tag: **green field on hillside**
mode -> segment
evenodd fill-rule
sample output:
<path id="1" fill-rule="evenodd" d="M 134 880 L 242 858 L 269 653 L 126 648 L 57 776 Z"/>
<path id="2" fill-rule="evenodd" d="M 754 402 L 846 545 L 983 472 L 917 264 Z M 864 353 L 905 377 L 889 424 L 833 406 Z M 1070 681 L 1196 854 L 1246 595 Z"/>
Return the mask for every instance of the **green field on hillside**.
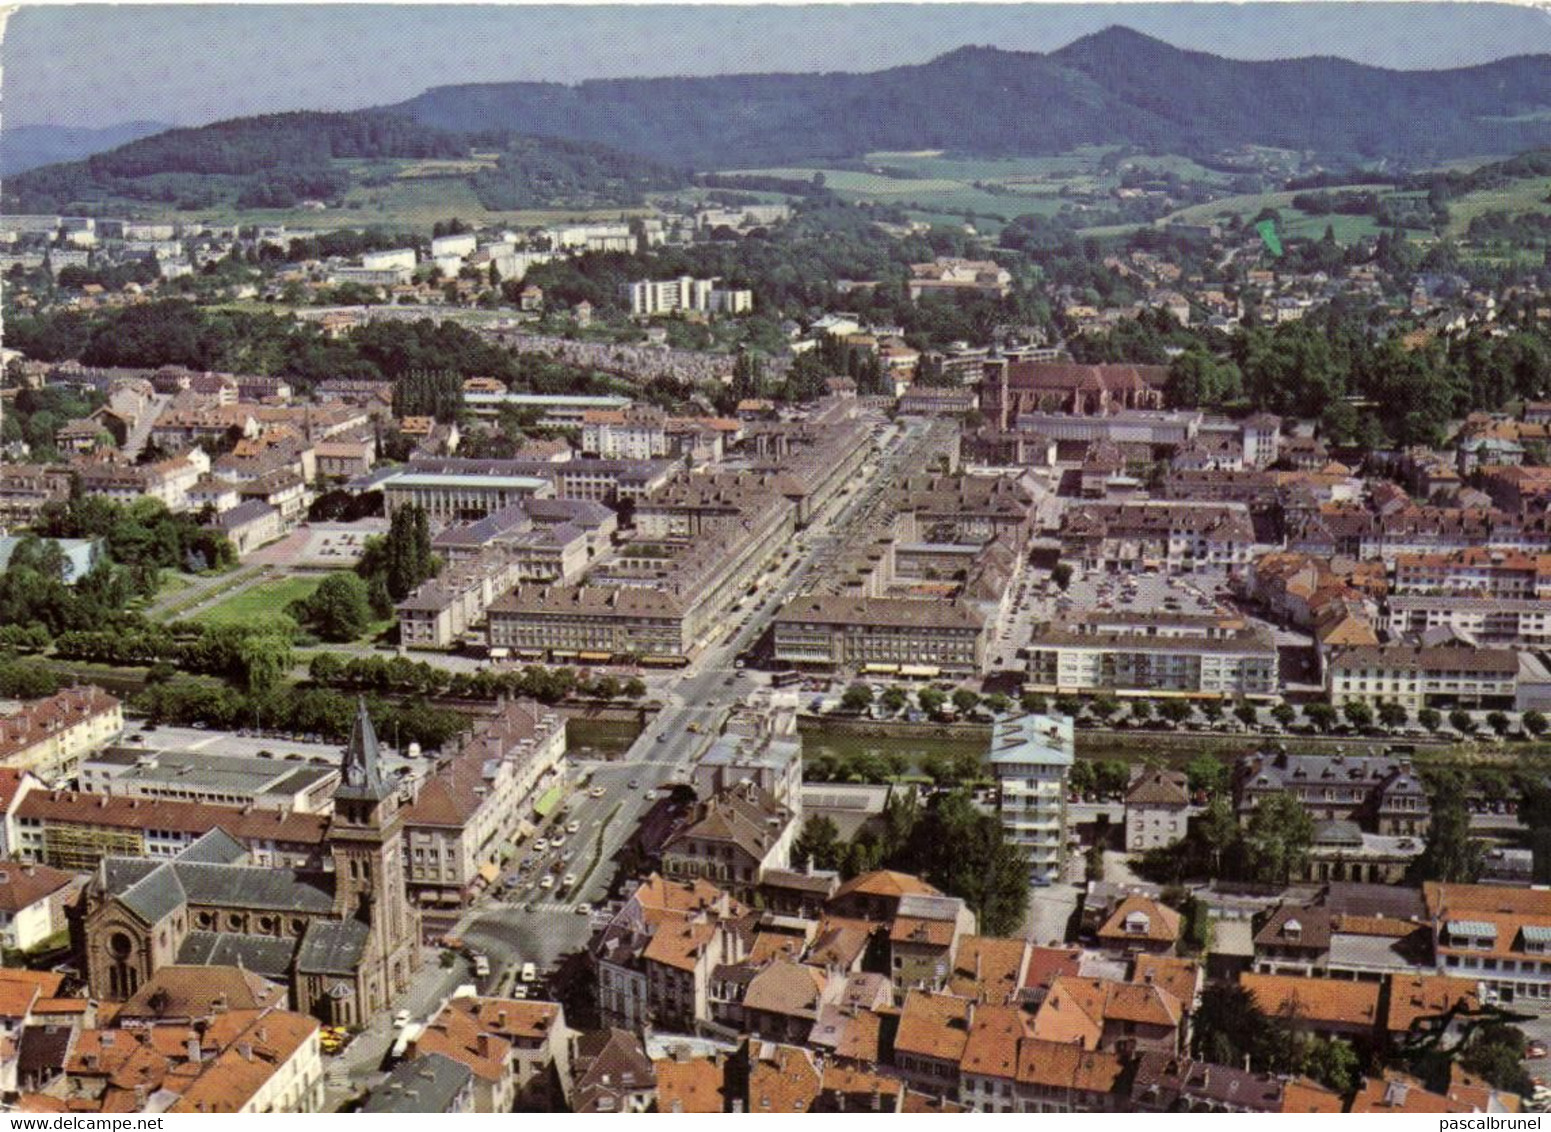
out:
<path id="1" fill-rule="evenodd" d="M 992 231 L 996 223 L 983 218 L 998 217 L 1005 221 L 1026 214 L 1052 215 L 1083 204 L 1109 206 L 1108 194 L 1120 184 L 1122 172 L 1134 168 L 1217 185 L 1227 178 L 1179 155 L 1141 155 L 1124 159 L 1116 170 L 1100 167 L 1112 150 L 1102 147 L 1084 147 L 1062 155 L 1016 158 L 967 158 L 936 152 L 871 152 L 862 160 L 871 168 L 835 168 L 822 163 L 723 171 L 725 176 L 762 175 L 807 181 L 822 173 L 827 187 L 849 201 L 868 201 L 904 208 L 919 220 L 957 222 L 967 213 L 978 213 L 977 228 Z"/>
<path id="2" fill-rule="evenodd" d="M 1456 236 L 1465 234 L 1472 218 L 1489 212 L 1503 211 L 1515 214 L 1532 213 L 1551 213 L 1551 203 L 1547 199 L 1551 194 L 1551 179 L 1536 177 L 1516 181 L 1501 188 L 1471 192 L 1449 202 L 1450 219 L 1449 234 Z"/>
<path id="3" fill-rule="evenodd" d="M 479 226 L 525 228 L 567 221 L 613 220 L 652 213 L 651 208 L 547 209 L 492 211 L 482 205 L 465 175 L 487 161 L 477 157 L 459 161 L 341 161 L 336 164 L 352 173 L 353 184 L 344 194 L 344 207 L 321 210 L 299 208 L 273 209 L 238 209 L 229 201 L 201 209 L 183 210 L 128 198 L 110 198 L 98 204 L 102 210 L 141 219 L 207 223 L 219 225 L 282 225 L 298 231 L 369 227 L 428 232 L 436 222 L 455 217 Z"/>

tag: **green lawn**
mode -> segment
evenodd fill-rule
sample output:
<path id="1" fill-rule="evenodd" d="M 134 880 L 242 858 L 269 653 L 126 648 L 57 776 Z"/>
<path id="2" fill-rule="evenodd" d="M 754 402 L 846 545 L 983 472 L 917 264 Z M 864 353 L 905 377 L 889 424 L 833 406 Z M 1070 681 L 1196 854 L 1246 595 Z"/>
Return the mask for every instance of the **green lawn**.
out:
<path id="1" fill-rule="evenodd" d="M 322 581 L 324 575 L 276 578 L 254 585 L 199 613 L 193 620 L 212 625 L 258 624 L 271 623 L 281 616 L 290 603 L 309 597 Z"/>

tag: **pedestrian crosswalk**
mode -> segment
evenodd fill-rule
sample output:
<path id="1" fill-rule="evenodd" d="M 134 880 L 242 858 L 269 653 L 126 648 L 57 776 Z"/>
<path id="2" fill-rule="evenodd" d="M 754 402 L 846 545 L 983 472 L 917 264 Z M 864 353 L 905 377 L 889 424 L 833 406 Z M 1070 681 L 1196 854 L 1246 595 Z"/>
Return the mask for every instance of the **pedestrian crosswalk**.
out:
<path id="1" fill-rule="evenodd" d="M 505 903 L 504 906 L 514 908 L 520 907 L 527 908 L 530 903 L 534 914 L 574 913 L 576 907 L 574 903 L 568 904 L 551 901 L 536 901 L 532 902 L 522 902 Z"/>

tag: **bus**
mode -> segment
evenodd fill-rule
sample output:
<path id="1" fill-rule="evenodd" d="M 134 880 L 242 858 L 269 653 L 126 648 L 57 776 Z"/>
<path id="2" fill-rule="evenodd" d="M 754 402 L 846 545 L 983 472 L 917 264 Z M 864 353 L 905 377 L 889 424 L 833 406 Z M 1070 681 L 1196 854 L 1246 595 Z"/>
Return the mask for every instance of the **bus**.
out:
<path id="1" fill-rule="evenodd" d="M 771 685 L 778 688 L 789 686 L 800 682 L 802 678 L 801 674 L 794 670 L 787 670 L 772 674 Z"/>
<path id="2" fill-rule="evenodd" d="M 640 663 L 643 667 L 664 668 L 682 668 L 688 664 L 688 658 L 682 656 L 658 655 L 647 655 L 640 658 Z"/>

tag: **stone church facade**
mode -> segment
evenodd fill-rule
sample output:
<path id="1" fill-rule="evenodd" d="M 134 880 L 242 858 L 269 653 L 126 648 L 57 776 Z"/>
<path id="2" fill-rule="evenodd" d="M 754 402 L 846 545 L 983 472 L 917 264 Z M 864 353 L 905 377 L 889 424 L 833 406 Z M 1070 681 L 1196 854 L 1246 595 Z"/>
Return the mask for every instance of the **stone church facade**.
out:
<path id="1" fill-rule="evenodd" d="M 158 969 L 171 964 L 235 964 L 290 987 L 292 1008 L 335 1025 L 362 1025 L 408 987 L 420 963 L 420 921 L 405 892 L 401 815 L 396 792 L 381 777 L 376 736 L 363 704 L 358 710 L 327 835 L 331 872 L 256 867 L 242 845 L 217 828 L 169 860 L 105 857 L 70 914 L 72 935 L 93 997 L 114 1002 L 129 999 Z"/>

